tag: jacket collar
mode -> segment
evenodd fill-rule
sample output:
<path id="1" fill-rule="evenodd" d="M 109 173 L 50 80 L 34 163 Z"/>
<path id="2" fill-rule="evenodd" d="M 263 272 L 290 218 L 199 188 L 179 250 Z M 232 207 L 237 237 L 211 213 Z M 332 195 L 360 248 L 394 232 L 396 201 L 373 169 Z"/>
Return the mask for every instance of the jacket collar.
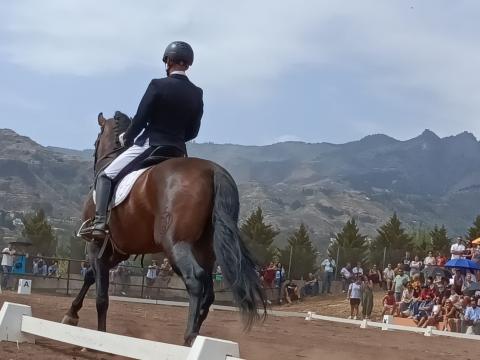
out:
<path id="1" fill-rule="evenodd" d="M 172 74 L 168 76 L 176 79 L 185 80 L 189 80 L 187 76 L 186 75 L 176 74 Z"/>

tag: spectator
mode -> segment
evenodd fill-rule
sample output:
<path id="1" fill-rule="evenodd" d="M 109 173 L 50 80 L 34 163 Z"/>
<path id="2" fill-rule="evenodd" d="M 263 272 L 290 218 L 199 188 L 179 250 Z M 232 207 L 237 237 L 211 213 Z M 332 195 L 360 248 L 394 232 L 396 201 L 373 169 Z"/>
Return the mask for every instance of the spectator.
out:
<path id="1" fill-rule="evenodd" d="M 120 282 L 121 287 L 120 292 L 123 296 L 127 296 L 127 292 L 130 280 L 130 272 L 128 268 L 127 269 L 127 265 L 126 261 L 122 261 L 117 267 L 116 273 Z"/>
<path id="2" fill-rule="evenodd" d="M 466 275 L 461 288 L 461 293 L 463 294 L 465 290 L 469 288 L 472 284 L 474 282 L 473 279 L 474 277 L 469 271 Z"/>
<path id="3" fill-rule="evenodd" d="M 384 316 L 384 315 L 388 313 L 388 315 L 393 315 L 395 311 L 396 307 L 396 302 L 397 304 L 393 291 L 389 290 L 390 291 L 387 291 L 383 299 L 382 300 L 383 310 L 381 316 L 382 320 Z"/>
<path id="4" fill-rule="evenodd" d="M 462 289 L 465 278 L 464 276 L 459 269 L 454 269 L 453 272 L 454 272 L 453 279 L 453 289 L 456 294 L 461 295 L 462 293 Z"/>
<path id="5" fill-rule="evenodd" d="M 80 276 L 81 274 L 82 278 L 84 278 L 86 273 L 88 269 L 88 263 L 84 261 L 82 261 L 80 265 Z"/>
<path id="6" fill-rule="evenodd" d="M 440 297 L 439 299 L 438 297 L 434 299 L 434 303 L 431 314 L 430 314 L 426 320 L 421 326 L 425 328 L 428 326 L 435 326 L 439 324 L 443 319 L 443 310 L 440 301 Z"/>
<path id="7" fill-rule="evenodd" d="M 411 315 L 412 315 L 409 310 L 410 306 L 414 300 L 414 291 L 411 282 L 408 282 L 404 288 L 400 302 L 396 304 L 397 312 L 397 316 L 407 317 Z"/>
<path id="8" fill-rule="evenodd" d="M 359 277 L 357 277 L 354 282 L 349 285 L 349 287 L 347 295 L 347 300 L 349 300 L 350 304 L 351 313 L 349 317 L 349 319 L 358 319 L 359 310 L 359 306 L 361 301 L 362 295 L 362 279 Z"/>
<path id="9" fill-rule="evenodd" d="M 372 265 L 374 266 L 369 270 L 368 279 L 371 280 L 371 281 L 373 285 L 378 284 L 381 288 L 382 278 L 380 271 L 378 270 L 376 265 Z"/>
<path id="10" fill-rule="evenodd" d="M 7 289 L 9 279 L 9 275 L 12 271 L 14 260 L 14 256 L 16 252 L 11 243 L 7 247 L 2 250 L 2 262 L 1 262 L 3 274 L 2 281 L 2 289 Z"/>
<path id="11" fill-rule="evenodd" d="M 348 263 L 341 269 L 340 273 L 342 278 L 342 292 L 345 293 L 346 293 L 350 284 L 352 280 L 353 275 L 351 271 L 351 265 L 352 264 Z"/>
<path id="12" fill-rule="evenodd" d="M 352 272 L 355 280 L 359 277 L 363 276 L 364 274 L 360 261 L 359 263 L 358 261 L 356 267 L 353 268 Z"/>
<path id="13" fill-rule="evenodd" d="M 395 302 L 400 302 L 404 286 L 406 285 L 409 280 L 409 279 L 408 275 L 404 274 L 403 269 L 399 269 L 398 273 L 394 279 L 393 284 L 393 289 L 395 298 Z"/>
<path id="14" fill-rule="evenodd" d="M 58 264 L 55 260 L 48 268 L 48 276 L 53 277 L 57 277 L 58 275 Z"/>
<path id="15" fill-rule="evenodd" d="M 452 244 L 450 254 L 451 252 L 451 259 L 460 259 L 463 257 L 465 250 L 465 246 L 462 242 L 462 238 L 457 236 L 456 243 Z"/>
<path id="16" fill-rule="evenodd" d="M 366 276 L 364 276 L 362 286 L 362 313 L 363 319 L 370 319 L 373 309 L 374 302 L 373 295 L 373 287 L 374 285 L 371 279 L 370 279 Z"/>
<path id="17" fill-rule="evenodd" d="M 300 292 L 302 298 L 303 297 L 310 296 L 314 296 L 318 295 L 319 291 L 319 285 L 318 281 L 315 276 L 311 273 L 309 273 L 308 276 L 308 281 L 305 283 Z"/>
<path id="18" fill-rule="evenodd" d="M 433 256 L 433 252 L 431 251 L 429 251 L 427 256 L 424 260 L 424 263 L 425 267 L 436 266 L 437 262 L 436 258 Z"/>
<path id="19" fill-rule="evenodd" d="M 415 274 L 419 274 L 422 268 L 423 264 L 420 260 L 418 256 L 415 256 L 414 260 L 411 261 L 410 266 L 410 276 L 412 279 Z"/>
<path id="20" fill-rule="evenodd" d="M 388 263 L 387 268 L 384 269 L 383 276 L 384 279 L 386 284 L 386 290 L 392 290 L 393 281 L 395 277 L 395 272 L 392 268 L 392 265 Z"/>
<path id="21" fill-rule="evenodd" d="M 418 327 L 422 327 L 423 325 L 431 315 L 434 303 L 430 294 L 427 294 L 426 299 L 421 302 L 418 309 L 418 313 L 414 318 L 414 320 Z"/>
<path id="22" fill-rule="evenodd" d="M 404 272 L 408 274 L 410 271 L 411 261 L 412 261 L 411 257 L 410 252 L 407 251 L 405 254 L 405 256 L 402 260 L 402 263 Z"/>
<path id="23" fill-rule="evenodd" d="M 447 259 L 444 255 L 439 252 L 436 259 L 437 262 L 437 266 L 442 267 L 446 264 L 447 260 Z"/>
<path id="24" fill-rule="evenodd" d="M 220 288 L 223 289 L 223 274 L 222 269 L 220 265 L 217 265 L 216 271 L 214 277 L 215 281 L 219 284 Z"/>
<path id="25" fill-rule="evenodd" d="M 300 295 L 298 286 L 291 279 L 285 286 L 285 297 L 288 304 L 291 305 L 293 301 L 299 301 L 300 299 Z"/>
<path id="26" fill-rule="evenodd" d="M 285 281 L 285 270 L 281 263 L 279 262 L 276 267 L 275 276 L 275 287 L 277 290 L 277 295 L 278 299 L 277 300 L 280 305 L 282 302 L 282 288 L 283 284 Z"/>
<path id="27" fill-rule="evenodd" d="M 403 272 L 403 264 L 399 263 L 397 263 L 397 265 L 394 270 L 396 276 L 398 274 L 399 270 L 402 270 Z"/>
<path id="28" fill-rule="evenodd" d="M 444 309 L 443 324 L 444 322 L 443 329 L 441 330 L 448 331 L 446 330 L 455 332 L 456 330 L 452 329 L 451 325 L 453 322 L 451 321 L 459 318 L 458 308 L 454 306 L 452 299 L 453 298 L 447 298 L 445 302 Z"/>
<path id="29" fill-rule="evenodd" d="M 169 262 L 168 258 L 164 257 L 162 264 L 159 269 L 158 278 L 160 282 L 159 287 L 164 288 L 168 287 L 169 282 L 170 282 L 173 271 L 172 267 Z"/>
<path id="30" fill-rule="evenodd" d="M 480 244 L 476 244 L 472 249 L 472 261 L 477 262 L 475 263 L 480 264 Z"/>
<path id="31" fill-rule="evenodd" d="M 274 283 L 276 268 L 274 262 L 270 262 L 269 266 L 265 269 L 263 276 L 264 286 L 265 288 L 270 289 L 273 287 L 273 283 Z"/>
<path id="32" fill-rule="evenodd" d="M 321 263 L 322 268 L 323 266 L 324 274 L 322 286 L 322 295 L 326 292 L 331 295 L 331 284 L 333 280 L 334 274 L 334 270 L 336 265 L 334 260 L 333 259 L 329 254 L 327 258 Z"/>
<path id="33" fill-rule="evenodd" d="M 467 307 L 465 311 L 465 325 L 468 326 L 472 326 L 473 333 L 477 335 L 480 335 L 480 308 L 478 307 L 477 298 L 472 298 L 470 301 L 470 306 Z"/>
<path id="34" fill-rule="evenodd" d="M 147 269 L 146 280 L 146 293 L 145 297 L 148 299 L 152 298 L 151 297 L 151 292 L 152 288 L 154 285 L 158 275 L 160 269 L 159 268 L 156 261 L 152 260 L 151 266 L 150 264 Z"/>

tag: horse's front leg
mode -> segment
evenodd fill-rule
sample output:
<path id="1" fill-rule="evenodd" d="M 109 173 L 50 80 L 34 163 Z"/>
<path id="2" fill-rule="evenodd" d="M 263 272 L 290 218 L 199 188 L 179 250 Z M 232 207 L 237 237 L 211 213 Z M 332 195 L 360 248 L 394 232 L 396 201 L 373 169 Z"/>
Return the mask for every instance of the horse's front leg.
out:
<path id="1" fill-rule="evenodd" d="M 82 287 L 79 293 L 72 303 L 71 307 L 69 309 L 62 320 L 62 323 L 75 326 L 78 324 L 79 318 L 78 313 L 80 309 L 81 309 L 83 305 L 83 301 L 88 291 L 91 286 L 95 281 L 95 272 L 91 266 L 85 273 L 84 282 Z"/>
<path id="2" fill-rule="evenodd" d="M 106 322 L 107 314 L 109 303 L 109 297 L 108 293 L 109 285 L 109 272 L 111 267 L 102 259 L 97 259 L 96 264 L 96 278 L 95 276 L 97 293 L 96 296 L 96 304 L 98 323 L 98 330 L 101 331 L 106 332 Z"/>

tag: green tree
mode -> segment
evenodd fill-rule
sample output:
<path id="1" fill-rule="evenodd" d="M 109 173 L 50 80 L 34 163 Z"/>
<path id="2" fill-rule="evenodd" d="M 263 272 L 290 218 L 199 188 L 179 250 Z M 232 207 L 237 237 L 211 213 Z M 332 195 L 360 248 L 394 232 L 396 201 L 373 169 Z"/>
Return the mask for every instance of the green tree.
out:
<path id="1" fill-rule="evenodd" d="M 335 260 L 338 252 L 338 262 L 337 266 L 342 266 L 348 262 L 350 262 L 354 267 L 357 262 L 365 262 L 367 258 L 368 245 L 366 236 L 361 234 L 354 218 L 352 218 L 345 224 L 341 232 L 337 233 L 333 241 L 328 248 L 328 254 Z"/>
<path id="2" fill-rule="evenodd" d="M 273 229 L 272 225 L 265 223 L 262 210 L 259 206 L 257 210 L 253 211 L 249 217 L 244 222 L 241 226 L 240 229 L 247 246 L 259 264 L 266 264 L 271 261 L 274 253 L 274 250 L 272 244 L 275 237 L 279 232 Z"/>
<path id="3" fill-rule="evenodd" d="M 398 263 L 402 258 L 406 250 L 412 250 L 412 237 L 406 233 L 396 213 L 394 213 L 392 217 L 383 225 L 377 230 L 378 234 L 372 243 L 371 248 L 371 260 L 375 262 L 380 262 L 383 258 L 384 250 L 386 257 L 386 262 Z"/>
<path id="4" fill-rule="evenodd" d="M 473 226 L 468 229 L 467 239 L 471 241 L 476 239 L 480 237 L 480 215 L 476 217 L 473 223 Z"/>
<path id="5" fill-rule="evenodd" d="M 413 250 L 413 253 L 418 256 L 422 259 L 427 255 L 428 251 L 432 250 L 432 242 L 431 233 L 428 228 L 420 227 L 415 229 L 410 233 L 411 241 L 411 247 L 407 250 Z"/>
<path id="6" fill-rule="evenodd" d="M 436 224 L 434 228 L 430 233 L 432 246 L 432 250 L 440 253 L 446 256 L 448 256 L 450 249 L 451 244 L 451 240 L 448 236 L 447 231 L 444 225 L 439 228 Z"/>
<path id="7" fill-rule="evenodd" d="M 306 226 L 302 222 L 299 228 L 288 238 L 288 244 L 284 249 L 280 250 L 280 260 L 290 274 L 290 279 L 295 279 L 306 278 L 309 273 L 314 271 L 316 260 L 316 250 L 311 241 Z M 290 262 L 290 269 L 287 268 Z M 291 264 L 290 261 L 290 253 L 291 255 Z"/>
<path id="8" fill-rule="evenodd" d="M 52 228 L 47 219 L 43 210 L 41 209 L 32 214 L 29 214 L 23 219 L 24 227 L 22 234 L 24 237 L 32 242 L 32 247 L 35 252 L 39 252 L 46 256 L 51 256 L 55 255 L 57 240 Z"/>

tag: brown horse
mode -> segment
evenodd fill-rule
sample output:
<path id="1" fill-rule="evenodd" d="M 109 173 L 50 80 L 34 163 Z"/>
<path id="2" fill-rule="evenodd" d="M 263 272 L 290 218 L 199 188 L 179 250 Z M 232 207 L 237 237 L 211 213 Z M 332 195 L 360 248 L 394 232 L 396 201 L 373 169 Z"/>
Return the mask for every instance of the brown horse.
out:
<path id="1" fill-rule="evenodd" d="M 239 197 L 235 182 L 225 169 L 212 162 L 195 158 L 173 158 L 149 168 L 137 180 L 126 200 L 110 211 L 109 234 L 111 241 L 100 257 L 102 243 L 94 241 L 89 243 L 88 249 L 91 266 L 86 273 L 82 288 L 64 317 L 63 323 L 78 325 L 78 312 L 82 306 L 84 298 L 90 286 L 96 282 L 96 303 L 98 319 L 98 330 L 106 332 L 106 316 L 108 305 L 109 270 L 133 254 L 142 254 L 164 252 L 170 261 L 174 270 L 183 280 L 189 295 L 189 309 L 188 322 L 184 338 L 187 345 L 191 345 L 208 313 L 214 298 L 212 273 L 215 263 L 220 264 L 224 276 L 231 289 L 235 303 L 240 308 L 246 329 L 250 328 L 254 321 L 260 318 L 256 307 L 261 306 L 265 310 L 264 296 L 252 257 L 244 246 L 237 226 L 239 207 Z M 98 119 L 101 130 L 95 145 L 95 175 L 123 151 L 118 139 L 119 134 L 125 131 L 131 121 L 127 117 L 107 119 L 100 113 Z M 84 206 L 83 221 L 94 218 L 95 208 L 91 191 Z"/>

